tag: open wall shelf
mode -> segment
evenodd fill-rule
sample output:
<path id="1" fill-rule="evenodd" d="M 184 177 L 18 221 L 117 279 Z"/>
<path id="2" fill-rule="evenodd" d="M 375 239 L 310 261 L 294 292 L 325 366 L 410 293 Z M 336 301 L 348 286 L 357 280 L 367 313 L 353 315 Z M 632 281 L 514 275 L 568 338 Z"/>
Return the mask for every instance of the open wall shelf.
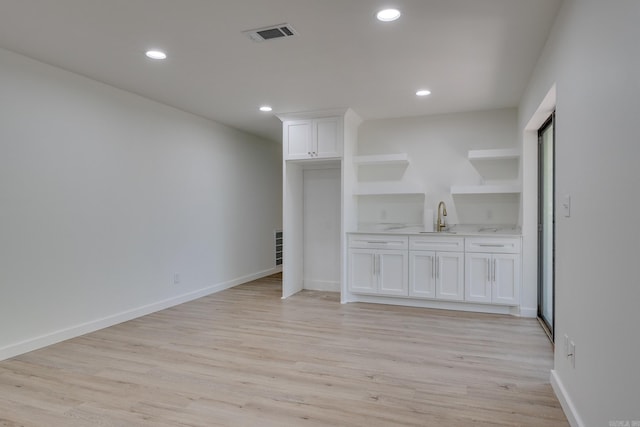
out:
<path id="1" fill-rule="evenodd" d="M 372 155 L 354 156 L 354 164 L 361 166 L 365 166 L 394 165 L 408 165 L 409 161 L 408 157 L 406 153 L 401 153 L 397 154 L 390 154 Z"/>
<path id="2" fill-rule="evenodd" d="M 477 194 L 516 194 L 521 193 L 521 185 L 517 183 L 506 183 L 502 184 L 494 184 L 472 185 L 456 185 L 451 187 L 451 195 Z"/>
<path id="3" fill-rule="evenodd" d="M 472 150 L 468 151 L 468 160 L 505 160 L 518 159 L 520 156 L 520 150 L 517 148 L 507 148 L 505 149 L 494 149 Z"/>
<path id="4" fill-rule="evenodd" d="M 484 184 L 476 185 L 455 185 L 451 187 L 451 195 L 490 194 L 517 194 L 521 193 L 521 185 L 517 179 L 518 172 L 518 167 L 517 160 L 519 160 L 521 153 L 519 148 L 502 148 L 498 149 L 490 149 L 468 150 L 468 159 L 483 177 L 483 179 L 491 178 L 491 180 Z M 501 176 L 495 175 L 499 171 Z"/>

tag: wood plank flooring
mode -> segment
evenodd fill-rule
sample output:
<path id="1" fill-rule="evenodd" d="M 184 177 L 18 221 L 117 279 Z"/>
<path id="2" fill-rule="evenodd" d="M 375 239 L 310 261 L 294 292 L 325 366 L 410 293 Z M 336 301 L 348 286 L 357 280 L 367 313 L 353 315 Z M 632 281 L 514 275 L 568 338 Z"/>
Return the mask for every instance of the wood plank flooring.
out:
<path id="1" fill-rule="evenodd" d="M 337 294 L 305 291 L 285 300 L 280 300 L 281 284 L 277 276 L 246 284 L 223 292 L 14 358 L 0 363 L 0 426 L 445 426 L 568 426 L 567 421 L 548 381 L 552 362 L 552 347 L 535 319 L 366 304 L 340 305 Z"/>

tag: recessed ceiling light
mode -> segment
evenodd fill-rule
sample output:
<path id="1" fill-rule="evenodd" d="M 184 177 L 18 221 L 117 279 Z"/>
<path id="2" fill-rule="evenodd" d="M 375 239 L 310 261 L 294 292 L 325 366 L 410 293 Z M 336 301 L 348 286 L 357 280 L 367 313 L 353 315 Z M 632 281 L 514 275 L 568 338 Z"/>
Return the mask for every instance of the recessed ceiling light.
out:
<path id="1" fill-rule="evenodd" d="M 376 15 L 377 19 L 384 22 L 388 22 L 397 20 L 401 15 L 400 11 L 396 9 L 386 9 L 379 11 Z"/>
<path id="2" fill-rule="evenodd" d="M 270 112 L 272 111 L 272 107 L 267 105 L 264 105 L 259 108 L 260 111 L 265 112 Z"/>
<path id="3" fill-rule="evenodd" d="M 146 52 L 146 56 L 151 59 L 162 60 L 167 58 L 167 56 L 165 52 L 158 50 L 150 50 Z"/>
<path id="4" fill-rule="evenodd" d="M 425 89 L 421 89 L 416 92 L 416 95 L 421 97 L 430 95 L 431 93 L 431 91 Z"/>

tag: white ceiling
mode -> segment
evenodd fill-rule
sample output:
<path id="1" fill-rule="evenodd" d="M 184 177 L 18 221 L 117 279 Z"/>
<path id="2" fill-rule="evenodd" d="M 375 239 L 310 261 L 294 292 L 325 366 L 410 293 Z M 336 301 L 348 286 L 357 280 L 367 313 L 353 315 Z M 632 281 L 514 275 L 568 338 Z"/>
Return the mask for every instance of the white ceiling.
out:
<path id="1" fill-rule="evenodd" d="M 386 118 L 502 108 L 517 106 L 562 0 L 159 0 L 0 0 L 0 46 L 5 48 L 170 105 L 273 140 L 280 140 L 280 122 L 273 114 L 280 113 L 351 107 L 364 119 Z M 256 44 L 241 31 L 285 22 L 291 24 L 300 35 Z M 387 6 L 394 6 L 404 13 L 398 21 L 383 24 L 375 19 L 375 11 Z M 152 46 L 165 50 L 170 57 L 164 62 L 152 62 L 143 53 Z M 415 90 L 428 87 L 433 95 L 417 99 Z M 273 113 L 260 113 L 257 108 L 264 103 L 274 106 Z"/>

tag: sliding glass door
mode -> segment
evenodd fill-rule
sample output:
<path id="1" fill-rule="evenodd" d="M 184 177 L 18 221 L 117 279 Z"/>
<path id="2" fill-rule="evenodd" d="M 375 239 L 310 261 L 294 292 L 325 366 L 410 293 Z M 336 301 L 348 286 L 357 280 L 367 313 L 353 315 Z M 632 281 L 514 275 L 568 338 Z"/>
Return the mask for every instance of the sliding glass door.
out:
<path id="1" fill-rule="evenodd" d="M 539 212 L 538 217 L 538 315 L 553 341 L 554 335 L 554 320 L 555 316 L 554 293 L 554 241 L 555 225 L 554 206 L 555 184 L 554 178 L 555 168 L 555 133 L 554 128 L 555 116 L 554 112 L 539 130 L 538 135 L 539 144 L 538 151 L 538 168 L 539 172 L 538 201 Z"/>

